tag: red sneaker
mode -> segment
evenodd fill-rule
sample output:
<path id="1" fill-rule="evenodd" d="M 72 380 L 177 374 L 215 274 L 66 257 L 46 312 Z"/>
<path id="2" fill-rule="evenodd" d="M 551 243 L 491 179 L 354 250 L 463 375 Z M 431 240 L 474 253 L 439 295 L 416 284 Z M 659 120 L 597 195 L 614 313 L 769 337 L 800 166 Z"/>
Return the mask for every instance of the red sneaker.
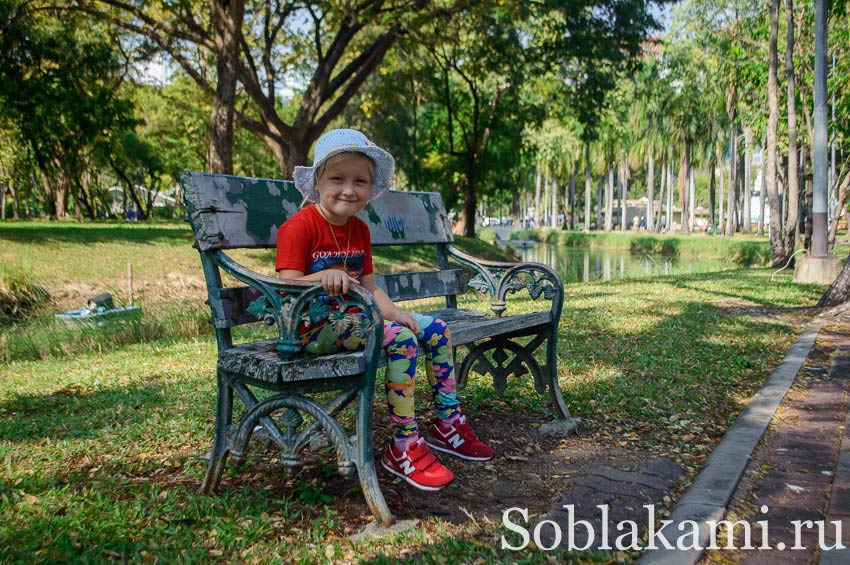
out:
<path id="1" fill-rule="evenodd" d="M 448 453 L 467 460 L 478 461 L 488 461 L 495 455 L 493 449 L 479 440 L 467 421 L 465 416 L 462 416 L 446 430 L 437 424 L 431 426 L 426 442 L 434 449 Z"/>
<path id="2" fill-rule="evenodd" d="M 438 491 L 454 480 L 454 474 L 439 462 L 422 438 L 411 444 L 405 452 L 399 452 L 391 442 L 382 461 L 383 467 L 393 474 L 403 479 L 416 488 L 428 491 Z"/>

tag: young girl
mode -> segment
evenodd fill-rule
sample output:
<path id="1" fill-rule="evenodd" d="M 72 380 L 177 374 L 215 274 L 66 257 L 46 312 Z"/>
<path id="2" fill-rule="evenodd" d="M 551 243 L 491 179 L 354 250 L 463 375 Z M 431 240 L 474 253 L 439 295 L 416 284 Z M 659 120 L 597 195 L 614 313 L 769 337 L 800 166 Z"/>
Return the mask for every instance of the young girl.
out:
<path id="1" fill-rule="evenodd" d="M 294 178 L 296 186 L 311 204 L 301 209 L 278 229 L 276 269 L 282 279 L 319 281 L 330 296 L 346 294 L 352 284 L 360 284 L 373 294 L 385 320 L 383 346 L 387 354 L 386 389 L 389 414 L 395 435 L 381 462 L 388 471 L 421 490 L 439 490 L 451 482 L 455 476 L 430 453 L 429 447 L 469 460 L 484 461 L 493 458 L 493 450 L 478 439 L 459 409 L 453 374 L 453 360 L 449 330 L 441 319 L 401 311 L 377 285 L 373 274 L 370 237 L 367 225 L 355 216 L 370 200 L 379 197 L 390 188 L 394 171 L 394 159 L 389 153 L 371 143 L 362 133 L 354 130 L 332 130 L 320 137 L 315 146 L 313 167 L 295 167 Z M 432 387 L 438 422 L 431 426 L 427 437 L 420 438 L 414 412 L 414 378 L 419 350 L 425 350 L 427 374 Z M 362 349 L 366 341 L 348 332 L 337 335 L 328 321 L 302 332 L 302 343 L 310 354 Z"/>

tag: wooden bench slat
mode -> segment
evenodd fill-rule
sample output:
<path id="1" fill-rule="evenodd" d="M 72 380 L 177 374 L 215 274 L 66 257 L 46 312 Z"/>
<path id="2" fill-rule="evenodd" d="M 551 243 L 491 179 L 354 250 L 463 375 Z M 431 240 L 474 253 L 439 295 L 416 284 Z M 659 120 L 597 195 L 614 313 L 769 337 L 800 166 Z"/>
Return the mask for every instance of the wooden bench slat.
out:
<path id="1" fill-rule="evenodd" d="M 302 198 L 292 181 L 238 177 L 200 173 L 186 173 L 183 178 L 186 202 L 198 248 L 202 251 L 238 248 L 271 248 L 276 246 L 277 228 L 299 210 Z M 449 243 L 453 241 L 450 223 L 439 193 L 391 191 L 364 208 L 357 216 L 369 225 L 373 245 Z"/>
<path id="2" fill-rule="evenodd" d="M 451 332 L 452 344 L 456 346 L 463 345 L 490 337 L 506 334 L 539 326 L 552 325 L 552 314 L 548 311 L 498 317 L 470 310 L 458 309 L 444 309 L 427 313 L 427 315 L 443 319 L 447 324 Z"/>
<path id="3" fill-rule="evenodd" d="M 276 384 L 305 382 L 305 381 L 329 379 L 360 374 L 365 370 L 365 358 L 363 352 L 346 352 L 321 356 L 303 355 L 289 361 L 281 359 L 275 349 L 276 339 L 269 339 L 240 344 L 221 352 L 218 363 L 219 368 L 232 373 L 247 375 L 264 382 Z"/>
<path id="4" fill-rule="evenodd" d="M 387 275 L 376 275 L 376 281 L 379 287 L 386 292 L 390 299 L 394 301 L 403 301 L 440 296 L 463 294 L 462 270 L 456 269 L 438 271 L 391 274 Z"/>
<path id="5" fill-rule="evenodd" d="M 346 352 L 324 355 L 301 355 L 291 360 L 282 360 L 275 349 L 277 339 L 266 339 L 237 345 L 220 353 L 219 368 L 229 372 L 248 375 L 255 379 L 272 384 L 299 383 L 345 377 L 360 374 L 365 370 L 365 359 L 362 351 Z M 465 345 L 489 337 L 527 329 L 542 325 L 551 324 L 551 316 L 547 311 L 499 318 L 469 310 L 457 310 L 447 309 L 430 312 L 425 314 L 445 320 L 451 332 L 453 346 Z M 382 351 L 379 366 L 386 366 L 386 355 Z"/>
<path id="6" fill-rule="evenodd" d="M 403 301 L 440 296 L 463 294 L 462 269 L 451 270 L 383 275 L 376 275 L 376 282 L 393 301 Z M 261 321 L 246 311 L 247 307 L 262 294 L 249 286 L 224 287 L 218 291 L 219 299 L 217 304 L 211 304 L 214 313 L 213 323 L 216 328 L 228 328 Z"/>

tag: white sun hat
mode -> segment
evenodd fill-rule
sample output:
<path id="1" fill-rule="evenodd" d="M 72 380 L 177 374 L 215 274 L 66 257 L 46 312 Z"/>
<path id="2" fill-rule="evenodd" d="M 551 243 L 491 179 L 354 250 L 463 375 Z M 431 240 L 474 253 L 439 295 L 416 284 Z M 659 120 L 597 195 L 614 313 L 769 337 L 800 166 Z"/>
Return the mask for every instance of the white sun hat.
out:
<path id="1" fill-rule="evenodd" d="M 375 177 L 370 200 L 374 200 L 392 188 L 392 182 L 395 166 L 393 157 L 388 152 L 374 144 L 361 132 L 350 129 L 337 129 L 325 133 L 317 141 L 314 148 L 314 159 L 312 167 L 302 166 L 296 166 L 293 175 L 296 188 L 310 201 L 316 201 L 318 197 L 316 173 L 323 163 L 333 156 L 344 152 L 359 152 L 371 158 L 375 165 Z"/>

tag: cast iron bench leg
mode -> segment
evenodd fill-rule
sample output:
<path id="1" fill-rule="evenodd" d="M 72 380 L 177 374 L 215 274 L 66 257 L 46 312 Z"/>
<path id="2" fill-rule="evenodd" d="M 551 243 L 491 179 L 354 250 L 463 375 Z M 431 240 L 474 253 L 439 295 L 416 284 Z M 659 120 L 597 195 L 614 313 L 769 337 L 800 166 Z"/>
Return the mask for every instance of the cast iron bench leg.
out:
<path id="1" fill-rule="evenodd" d="M 229 449 L 227 433 L 232 422 L 233 400 L 233 392 L 225 376 L 218 370 L 217 375 L 217 393 L 216 426 L 215 438 L 210 456 L 208 467 L 201 489 L 203 493 L 210 494 L 217 488 L 220 482 Z"/>
<path id="2" fill-rule="evenodd" d="M 379 484 L 374 461 L 373 444 L 373 428 L 372 424 L 374 387 L 367 386 L 362 388 L 358 395 L 357 426 L 357 443 L 356 447 L 357 467 L 362 490 L 367 503 L 373 514 L 382 526 L 389 526 L 394 522 L 394 518 L 385 501 Z"/>
<path id="3" fill-rule="evenodd" d="M 550 331 L 547 341 L 547 362 L 549 370 L 549 390 L 553 406 L 557 412 L 560 420 L 566 420 L 571 418 L 569 410 L 562 396 L 559 384 L 557 370 L 557 345 L 556 340 Z"/>

